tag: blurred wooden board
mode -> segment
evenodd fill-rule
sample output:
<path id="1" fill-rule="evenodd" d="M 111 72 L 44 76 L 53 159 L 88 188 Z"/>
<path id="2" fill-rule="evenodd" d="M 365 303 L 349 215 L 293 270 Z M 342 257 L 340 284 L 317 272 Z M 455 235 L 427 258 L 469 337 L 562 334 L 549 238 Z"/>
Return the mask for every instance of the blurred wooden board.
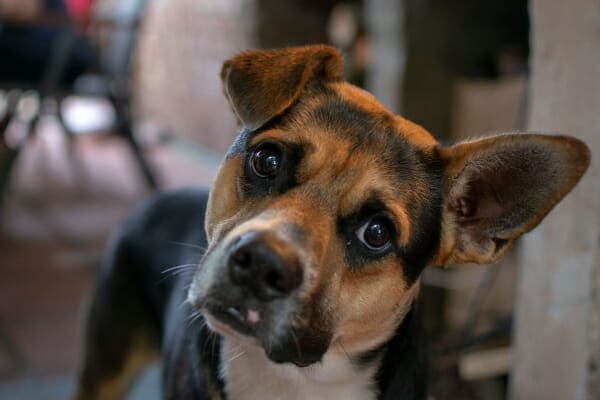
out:
<path id="1" fill-rule="evenodd" d="M 494 349 L 484 350 L 464 355 L 460 357 L 458 365 L 461 378 L 468 381 L 497 377 L 509 373 L 513 359 L 513 353 L 510 347 Z"/>

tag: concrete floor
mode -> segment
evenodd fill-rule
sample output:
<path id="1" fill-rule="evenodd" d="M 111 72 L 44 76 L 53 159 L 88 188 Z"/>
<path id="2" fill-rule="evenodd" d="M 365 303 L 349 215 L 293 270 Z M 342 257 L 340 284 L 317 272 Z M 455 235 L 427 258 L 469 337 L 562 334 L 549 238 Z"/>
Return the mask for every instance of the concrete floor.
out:
<path id="1" fill-rule="evenodd" d="M 72 393 L 76 369 L 80 356 L 80 323 L 82 310 L 94 279 L 107 235 L 129 211 L 133 206 L 148 194 L 127 146 L 120 138 L 109 135 L 80 136 L 76 138 L 73 154 L 69 155 L 63 134 L 48 121 L 23 152 L 13 174 L 10 191 L 0 211 L 0 399 L 65 399 Z M 221 157 L 196 145 L 171 143 L 151 146 L 148 155 L 159 176 L 163 188 L 211 184 Z M 132 398 L 148 400 L 159 397 L 159 367 L 155 365 L 138 386 Z"/>

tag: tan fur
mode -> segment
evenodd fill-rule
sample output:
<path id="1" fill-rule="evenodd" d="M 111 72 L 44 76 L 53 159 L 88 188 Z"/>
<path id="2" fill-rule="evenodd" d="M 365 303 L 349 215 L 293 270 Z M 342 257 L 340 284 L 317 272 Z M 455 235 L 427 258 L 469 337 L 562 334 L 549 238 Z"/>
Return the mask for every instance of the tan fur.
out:
<path id="1" fill-rule="evenodd" d="M 73 399 L 77 400 L 117 400 L 122 399 L 129 390 L 139 373 L 149 364 L 159 359 L 160 354 L 155 346 L 146 339 L 144 335 L 138 335 L 128 352 L 122 366 L 119 371 L 114 371 L 112 376 L 99 381 L 95 387 L 85 389 L 80 387 L 78 392 Z"/>
<path id="2" fill-rule="evenodd" d="M 342 315 L 338 329 L 338 336 L 334 339 L 334 343 L 339 343 L 340 348 L 349 354 L 360 354 L 376 347 L 389 339 L 408 311 L 419 292 L 418 282 L 409 289 L 398 287 L 403 280 L 395 275 L 398 269 L 389 265 L 380 267 L 388 272 L 380 274 L 373 274 L 358 281 L 356 277 L 346 277 L 340 288 L 339 302 Z M 395 285 L 386 283 L 386 279 L 390 279 Z"/>
<path id="3" fill-rule="evenodd" d="M 393 119 L 395 124 L 402 136 L 419 147 L 425 149 L 434 147 L 437 143 L 435 139 L 427 130 L 415 123 L 392 113 L 385 108 L 373 95 L 364 90 L 345 82 L 337 82 L 332 84 L 343 98 L 357 105 L 361 108 L 370 113 L 382 113 L 390 115 Z"/>
<path id="4" fill-rule="evenodd" d="M 220 237 L 219 232 L 225 229 L 236 222 L 234 215 L 241 207 L 242 198 L 239 188 L 240 171 L 243 167 L 243 161 L 240 156 L 227 160 L 221 166 L 217 175 L 216 182 L 227 182 L 227 184 L 212 185 L 211 194 L 214 198 L 222 199 L 218 202 L 209 202 L 207 211 L 206 224 L 205 228 L 209 239 L 209 244 L 215 242 L 214 237 Z"/>

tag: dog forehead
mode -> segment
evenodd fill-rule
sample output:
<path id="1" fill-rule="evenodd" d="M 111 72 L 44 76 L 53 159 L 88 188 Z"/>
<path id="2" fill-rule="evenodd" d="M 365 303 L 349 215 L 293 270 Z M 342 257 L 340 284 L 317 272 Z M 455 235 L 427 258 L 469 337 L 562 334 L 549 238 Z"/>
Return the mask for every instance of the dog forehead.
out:
<path id="1" fill-rule="evenodd" d="M 415 123 L 391 112 L 370 93 L 354 85 L 344 82 L 337 82 L 329 85 L 338 96 L 346 102 L 360 110 L 372 116 L 377 116 L 393 127 L 395 133 L 415 146 L 424 150 L 427 150 L 437 145 L 437 141 L 426 129 Z"/>
<path id="2" fill-rule="evenodd" d="M 338 82 L 319 86 L 307 91 L 285 117 L 280 119 L 284 126 L 292 135 L 306 138 L 309 143 L 315 143 L 324 148 L 329 144 L 334 147 L 332 155 L 338 153 L 343 149 L 354 152 L 370 153 L 391 158 L 411 157 L 411 153 L 420 152 L 431 153 L 438 143 L 429 132 L 420 126 L 389 111 L 371 94 L 351 84 L 344 82 Z"/>
<path id="3" fill-rule="evenodd" d="M 409 185 L 413 187 L 427 181 L 428 165 L 422 161 L 435 152 L 437 141 L 424 128 L 390 112 L 371 94 L 351 84 L 341 82 L 332 84 L 320 93 L 315 94 L 298 107 L 291 119 L 290 129 L 291 135 L 308 144 L 307 161 L 303 166 L 308 177 L 320 172 L 327 171 L 338 179 L 336 186 L 341 188 L 346 181 L 356 193 L 369 188 L 380 193 L 387 192 L 391 196 Z"/>
<path id="4" fill-rule="evenodd" d="M 407 191 L 426 192 L 428 168 L 422 159 L 434 151 L 437 142 L 425 129 L 390 112 L 369 93 L 350 84 L 336 83 L 308 91 L 288 113 L 277 121 L 273 126 L 256 134 L 251 140 L 251 144 L 269 140 L 297 143 L 301 145 L 303 156 L 296 172 L 298 184 L 308 183 L 319 192 L 327 194 L 334 199 L 339 212 L 348 213 L 355 210 L 362 204 L 374 197 L 384 202 L 391 199 L 395 202 L 402 199 Z"/>

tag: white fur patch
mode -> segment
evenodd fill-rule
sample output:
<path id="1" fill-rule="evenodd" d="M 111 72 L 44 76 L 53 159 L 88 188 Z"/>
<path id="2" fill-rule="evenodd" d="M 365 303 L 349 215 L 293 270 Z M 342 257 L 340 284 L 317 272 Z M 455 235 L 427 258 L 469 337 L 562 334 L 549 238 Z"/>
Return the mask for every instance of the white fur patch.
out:
<path id="1" fill-rule="evenodd" d="M 267 358 L 263 349 L 259 347 L 238 342 L 225 337 L 222 342 L 222 367 L 220 373 L 225 382 L 225 389 L 228 399 L 235 400 L 312 400 L 333 399 L 356 400 L 371 400 L 376 398 L 376 390 L 374 380 L 377 370 L 376 366 L 357 367 L 343 354 L 329 352 L 325 354 L 322 362 L 303 368 L 290 364 L 276 364 Z"/>

